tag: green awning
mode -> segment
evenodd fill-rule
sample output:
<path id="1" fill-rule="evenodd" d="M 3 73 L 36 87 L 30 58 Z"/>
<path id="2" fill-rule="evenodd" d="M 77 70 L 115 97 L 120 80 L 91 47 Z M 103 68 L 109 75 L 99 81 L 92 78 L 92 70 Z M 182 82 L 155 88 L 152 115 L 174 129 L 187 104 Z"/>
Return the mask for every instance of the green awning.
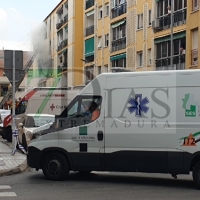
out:
<path id="1" fill-rule="evenodd" d="M 125 23 L 126 20 L 123 20 L 118 22 L 110 25 L 112 26 L 110 27 L 115 28 L 119 26 L 124 23 Z"/>
<path id="2" fill-rule="evenodd" d="M 94 37 L 91 38 L 87 40 L 85 40 L 85 55 L 86 57 L 92 55 L 94 55 Z"/>
<path id="3" fill-rule="evenodd" d="M 171 35 L 168 35 L 160 38 L 158 38 L 154 40 L 155 42 L 155 44 L 160 43 L 171 40 Z M 173 35 L 173 40 L 180 39 L 184 37 L 186 37 L 186 31 L 182 31 L 184 32 L 177 33 Z"/>
<path id="4" fill-rule="evenodd" d="M 85 57 L 88 57 L 94 55 L 94 51 L 92 52 L 88 52 L 90 53 L 85 54 Z"/>
<path id="5" fill-rule="evenodd" d="M 125 58 L 126 58 L 126 54 L 121 54 L 114 56 L 110 57 L 110 59 L 111 61 L 120 59 Z"/>
<path id="6" fill-rule="evenodd" d="M 68 26 L 66 26 L 64 27 L 66 32 L 68 31 Z"/>
<path id="7" fill-rule="evenodd" d="M 94 10 L 92 10 L 86 13 L 86 15 L 87 17 L 93 14 L 94 14 Z"/>
<path id="8" fill-rule="evenodd" d="M 156 0 L 154 1 L 159 2 L 161 0 Z"/>

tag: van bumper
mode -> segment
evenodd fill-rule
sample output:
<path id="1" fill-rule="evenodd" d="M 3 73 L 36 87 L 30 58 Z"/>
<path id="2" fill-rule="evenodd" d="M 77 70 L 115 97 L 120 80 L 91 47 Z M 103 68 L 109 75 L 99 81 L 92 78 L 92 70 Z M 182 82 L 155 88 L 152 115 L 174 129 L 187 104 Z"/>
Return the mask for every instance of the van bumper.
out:
<path id="1" fill-rule="evenodd" d="M 34 147 L 30 146 L 31 147 L 28 147 L 27 162 L 28 166 L 32 168 L 41 169 L 41 163 L 42 151 L 41 151 L 38 149 Z"/>

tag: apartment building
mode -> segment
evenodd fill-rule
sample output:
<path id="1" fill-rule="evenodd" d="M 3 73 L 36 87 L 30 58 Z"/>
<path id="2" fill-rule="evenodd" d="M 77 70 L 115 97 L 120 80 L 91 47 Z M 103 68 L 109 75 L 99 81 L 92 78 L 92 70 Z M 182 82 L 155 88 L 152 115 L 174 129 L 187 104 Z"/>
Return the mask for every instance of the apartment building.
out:
<path id="1" fill-rule="evenodd" d="M 199 33 L 198 28 L 200 22 L 197 20 L 199 16 L 199 0 L 103 0 L 65 1 L 63 0 L 46 19 L 48 29 L 49 20 L 55 23 L 49 37 L 52 51 L 52 56 L 55 60 L 54 65 L 63 68 L 62 76 L 68 86 L 78 84 L 86 84 L 99 74 L 105 72 L 109 72 L 114 70 L 123 71 L 140 71 L 163 70 L 181 70 L 193 68 L 198 68 L 198 50 L 199 42 L 198 44 Z M 68 13 L 68 20 L 67 23 L 64 15 Z M 82 69 L 83 75 L 78 75 Z M 68 4 L 68 11 L 65 5 Z M 173 25 L 171 29 L 171 19 Z"/>
<path id="2" fill-rule="evenodd" d="M 62 87 L 67 86 L 81 85 L 83 82 L 83 38 L 84 40 L 83 33 L 83 1 L 77 0 L 64 0 L 59 3 L 45 19 L 44 22 L 46 25 L 46 40 L 48 44 L 49 52 L 51 56 L 52 64 L 52 68 L 56 73 L 53 74 L 58 76 L 57 77 L 53 76 L 47 80 L 43 86 L 58 86 Z M 58 84 L 55 85 L 55 79 L 59 79 Z"/>

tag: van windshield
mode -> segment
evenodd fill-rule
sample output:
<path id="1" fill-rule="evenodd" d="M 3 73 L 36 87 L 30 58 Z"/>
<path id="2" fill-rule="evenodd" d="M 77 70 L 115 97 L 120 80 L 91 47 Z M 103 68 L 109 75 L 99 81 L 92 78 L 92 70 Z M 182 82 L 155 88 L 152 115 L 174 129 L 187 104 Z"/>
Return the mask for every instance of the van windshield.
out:
<path id="1" fill-rule="evenodd" d="M 25 113 L 25 112 L 27 108 L 28 101 L 22 101 L 18 106 L 16 109 L 16 114 L 21 114 Z"/>
<path id="2" fill-rule="evenodd" d="M 57 119 L 61 118 L 62 122 L 64 120 L 67 127 L 77 126 L 89 123 L 92 121 L 92 112 L 97 109 L 100 114 L 101 108 L 102 97 L 100 96 L 77 96 L 68 106 L 61 114 L 61 115 L 56 117 Z M 94 108 L 94 104 L 95 106 L 94 110 L 92 110 L 92 105 Z"/>

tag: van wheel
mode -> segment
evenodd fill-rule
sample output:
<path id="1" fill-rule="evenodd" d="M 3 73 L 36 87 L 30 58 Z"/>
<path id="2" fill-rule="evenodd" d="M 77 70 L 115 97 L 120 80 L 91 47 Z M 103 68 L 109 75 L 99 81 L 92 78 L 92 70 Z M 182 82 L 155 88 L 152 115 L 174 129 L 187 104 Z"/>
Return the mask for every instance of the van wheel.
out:
<path id="1" fill-rule="evenodd" d="M 12 142 L 12 129 L 9 125 L 7 128 L 6 126 L 5 135 L 5 136 L 8 142 Z"/>
<path id="2" fill-rule="evenodd" d="M 54 180 L 54 181 L 58 181 L 66 179 L 66 178 L 69 173 L 69 165 L 67 160 L 62 154 L 58 153 L 49 153 L 45 158 L 42 167 L 43 173 L 47 179 Z"/>
<path id="3" fill-rule="evenodd" d="M 199 162 L 194 166 L 193 171 L 193 179 L 198 189 L 200 189 L 200 162 Z"/>

